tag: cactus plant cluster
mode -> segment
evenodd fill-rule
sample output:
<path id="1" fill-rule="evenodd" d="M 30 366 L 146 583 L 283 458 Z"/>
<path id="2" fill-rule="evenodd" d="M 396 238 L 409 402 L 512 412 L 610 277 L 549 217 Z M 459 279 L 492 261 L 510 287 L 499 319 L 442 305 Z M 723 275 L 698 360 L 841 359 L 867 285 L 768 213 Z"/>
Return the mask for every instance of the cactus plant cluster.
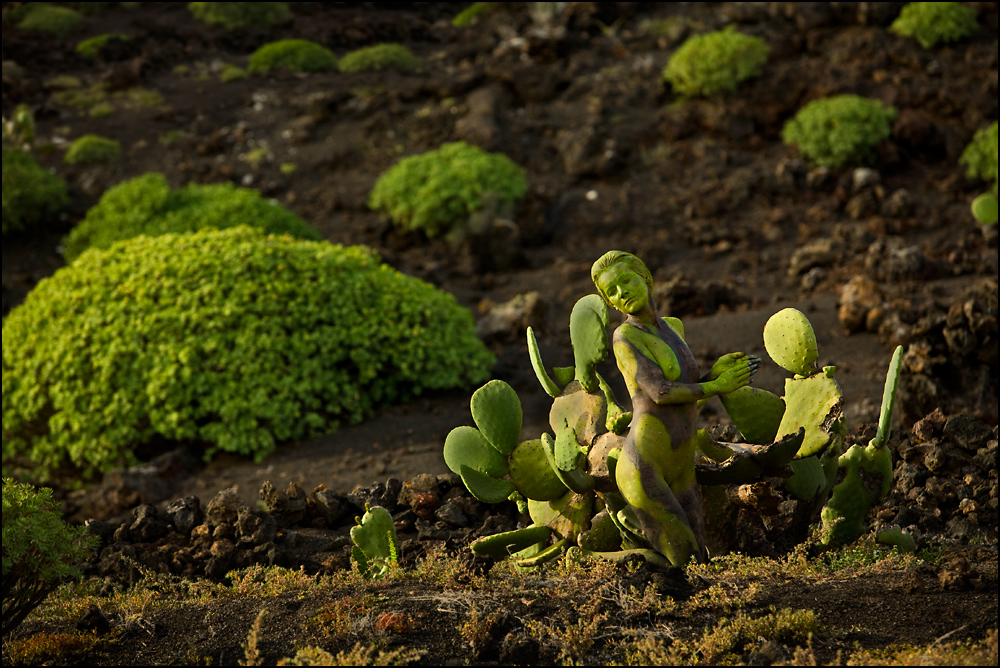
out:
<path id="1" fill-rule="evenodd" d="M 541 385 L 554 400 L 548 417 L 552 432 L 518 443 L 523 411 L 515 391 L 505 381 L 491 380 L 472 395 L 471 410 L 475 426 L 458 426 L 448 435 L 444 447 L 445 462 L 476 498 L 488 504 L 514 500 L 533 522 L 527 527 L 478 539 L 471 547 L 475 554 L 501 559 L 513 556 L 523 566 L 538 565 L 569 550 L 616 560 L 638 554 L 655 564 L 667 564 L 670 558 L 654 548 L 618 488 L 615 471 L 632 414 L 622 408 L 595 367 L 607 357 L 607 307 L 597 295 L 582 298 L 573 309 L 570 328 L 575 365 L 546 371 L 532 329 L 527 332 L 530 359 Z M 862 534 L 869 510 L 888 492 L 892 469 L 887 443 L 901 355 L 897 348 L 888 373 L 878 432 L 867 448 L 856 445 L 844 451 L 843 397 L 832 367 L 817 368 L 819 354 L 814 331 L 806 316 L 791 308 L 773 315 L 764 330 L 765 347 L 774 361 L 795 375 L 787 380 L 783 398 L 757 388 L 746 387 L 721 398 L 747 444 L 717 443 L 702 429 L 698 438 L 702 462 L 695 467 L 700 486 L 742 484 L 778 474 L 787 477 L 785 494 L 811 502 L 824 527 L 823 541 L 830 546 L 852 542 Z M 906 544 L 905 536 L 887 536 L 888 541 Z"/>

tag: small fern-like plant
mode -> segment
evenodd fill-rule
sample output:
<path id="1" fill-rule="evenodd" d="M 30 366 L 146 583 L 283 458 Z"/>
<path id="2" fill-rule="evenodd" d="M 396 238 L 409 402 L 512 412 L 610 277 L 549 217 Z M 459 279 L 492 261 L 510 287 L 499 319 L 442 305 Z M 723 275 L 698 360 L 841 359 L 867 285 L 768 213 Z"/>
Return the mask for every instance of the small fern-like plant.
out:
<path id="1" fill-rule="evenodd" d="M 711 96 L 719 93 L 735 91 L 740 82 L 760 74 L 771 49 L 762 39 L 743 34 L 731 28 L 697 35 L 686 40 L 670 59 L 663 71 L 663 76 L 678 93 L 687 96 Z"/>
<path id="2" fill-rule="evenodd" d="M 89 556 L 96 542 L 95 538 L 89 535 L 84 527 L 71 527 L 63 519 L 59 504 L 54 500 L 51 488 L 36 489 L 32 486 L 6 477 L 2 482 L 2 630 L 5 638 L 60 584 L 68 579 L 82 577 L 77 564 Z"/>
<path id="3" fill-rule="evenodd" d="M 948 43 L 958 41 L 967 37 L 974 33 L 978 27 L 978 23 L 975 11 L 961 3 L 955 2 L 912 2 L 905 6 L 889 28 L 893 32 L 902 36 L 915 39 L 925 48 L 929 49 L 941 43 Z"/>
<path id="4" fill-rule="evenodd" d="M 800 152 L 817 165 L 831 167 L 867 164 L 874 159 L 875 147 L 891 135 L 891 125 L 897 114 L 894 108 L 883 105 L 880 101 L 853 95 L 841 95 L 812 101 L 802 108 L 782 129 L 782 138 L 786 144 L 797 146 Z"/>
<path id="5" fill-rule="evenodd" d="M 372 209 L 383 212 L 400 228 L 423 231 L 428 237 L 434 237 L 451 230 L 467 221 L 472 214 L 482 209 L 488 200 L 503 206 L 511 206 L 524 195 L 527 185 L 524 169 L 502 154 L 487 152 L 463 142 L 443 144 L 440 149 L 402 159 L 379 178 L 369 198 L 369 205 Z"/>
<path id="6" fill-rule="evenodd" d="M 316 43 L 301 39 L 287 39 L 267 44 L 256 50 L 250 57 L 248 68 L 248 72 L 257 74 L 269 72 L 276 69 L 282 69 L 292 72 L 315 72 L 336 69 L 338 62 L 336 56 L 328 49 Z"/>

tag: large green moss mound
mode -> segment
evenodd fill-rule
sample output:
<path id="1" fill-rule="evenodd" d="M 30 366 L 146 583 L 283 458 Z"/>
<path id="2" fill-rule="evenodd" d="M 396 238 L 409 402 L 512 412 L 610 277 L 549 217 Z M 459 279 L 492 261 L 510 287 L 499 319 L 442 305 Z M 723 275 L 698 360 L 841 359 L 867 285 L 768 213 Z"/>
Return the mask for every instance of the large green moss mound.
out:
<path id="1" fill-rule="evenodd" d="M 10 231 L 22 229 L 40 222 L 52 216 L 69 203 L 69 197 L 65 181 L 41 167 L 29 153 L 4 146 L 2 150 L 2 234 L 6 235 Z"/>
<path id="2" fill-rule="evenodd" d="M 318 44 L 302 39 L 286 39 L 264 45 L 251 54 L 248 66 L 249 73 L 267 73 L 273 70 L 282 69 L 292 72 L 315 72 L 336 69 L 338 65 L 337 57 L 328 49 Z"/>
<path id="3" fill-rule="evenodd" d="M 108 248 L 115 242 L 141 235 L 153 236 L 162 234 L 192 232 L 210 227 L 221 229 L 242 225 L 258 228 L 272 234 L 288 234 L 302 239 L 321 240 L 321 235 L 296 215 L 279 204 L 263 199 L 257 190 L 236 187 L 229 183 L 207 185 L 191 184 L 173 191 L 161 173 L 151 172 L 118 184 L 105 192 L 98 203 L 88 211 L 85 217 L 63 240 L 66 259 L 72 260 L 89 247 Z"/>
<path id="4" fill-rule="evenodd" d="M 408 400 L 426 390 L 466 386 L 486 379 L 494 357 L 476 336 L 473 316 L 450 295 L 383 265 L 373 250 L 268 235 L 246 227 L 136 238 L 99 250 L 93 249 L 40 283 L 3 324 L 2 399 L 4 469 L 28 467 L 42 477 L 68 462 L 89 474 L 133 461 L 135 447 L 167 441 L 205 443 L 208 455 L 220 450 L 262 458 L 282 442 L 331 431 L 340 422 L 358 423 L 380 405 Z"/>

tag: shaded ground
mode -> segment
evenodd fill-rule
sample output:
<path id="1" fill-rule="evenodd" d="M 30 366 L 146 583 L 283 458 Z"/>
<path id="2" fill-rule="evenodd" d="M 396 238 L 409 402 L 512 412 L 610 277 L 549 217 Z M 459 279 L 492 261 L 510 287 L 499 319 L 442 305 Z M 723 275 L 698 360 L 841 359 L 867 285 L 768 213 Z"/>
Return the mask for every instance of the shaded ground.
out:
<path id="1" fill-rule="evenodd" d="M 426 649 L 425 663 L 456 661 L 553 662 L 559 644 L 530 626 L 595 604 L 622 625 L 598 640 L 586 661 L 625 661 L 623 646 L 644 631 L 683 640 L 732 612 L 723 605 L 658 613 L 601 588 L 652 584 L 687 605 L 712 583 L 746 592 L 748 581 L 767 583 L 744 599 L 747 613 L 764 614 L 770 607 L 815 610 L 825 630 L 814 649 L 824 662 L 849 649 L 983 637 L 996 626 L 997 243 L 972 221 L 967 204 L 985 185 L 966 179 L 956 160 L 973 133 L 997 117 L 997 3 L 976 3 L 982 26 L 973 39 L 929 51 L 884 30 L 903 3 L 576 3 L 548 30 L 518 5 L 466 30 L 450 27 L 450 3 L 300 3 L 291 19 L 271 30 L 225 30 L 195 23 L 181 3 L 143 3 L 140 9 L 88 16 L 75 34 L 60 42 L 3 25 L 3 112 L 25 102 L 35 111 L 40 139 L 58 150 L 37 153 L 71 185 L 74 206 L 57 227 L 3 238 L 3 313 L 62 264 L 58 241 L 109 186 L 147 171 L 163 171 L 171 183 L 230 181 L 255 187 L 292 209 L 333 242 L 370 244 L 394 267 L 448 290 L 485 320 L 492 307 L 535 290 L 539 308 L 484 333 L 499 360 L 493 375 L 512 384 L 525 404 L 525 438 L 546 430 L 548 404 L 528 365 L 523 327 L 536 328 L 548 366 L 569 364 L 568 312 L 577 298 L 593 292 L 589 265 L 609 248 L 633 251 L 656 275 L 660 308 L 682 318 L 693 351 L 703 365 L 732 350 L 762 353 L 762 324 L 785 305 L 803 309 L 817 329 L 822 363 L 837 366 L 851 434 L 862 434 L 876 420 L 886 365 L 895 344 L 907 347 L 897 435 L 897 489 L 878 514 L 878 523 L 912 526 L 923 548 L 947 543 L 952 551 L 934 565 L 905 564 L 861 577 L 687 576 L 620 569 L 599 584 L 548 597 L 546 575 L 511 592 L 461 576 L 376 586 L 334 585 L 309 593 L 224 598 L 183 607 L 153 605 L 134 615 L 107 612 L 115 641 L 80 656 L 79 663 L 235 663 L 258 610 L 271 609 L 260 638 L 267 662 L 289 655 L 313 633 L 317 612 L 362 590 L 391 601 L 379 614 L 401 608 L 412 620 L 403 633 L 365 627 L 315 637 L 331 650 L 349 649 L 355 640 Z M 428 395 L 408 405 L 384 408 L 368 423 L 282 449 L 260 464 L 224 457 L 204 467 L 176 452 L 143 469 L 113 474 L 96 490 L 66 496 L 67 514 L 79 521 L 94 517 L 106 551 L 90 571 L 117 587 L 140 577 L 128 560 L 181 577 L 223 576 L 228 568 L 266 562 L 334 574 L 346 565 L 346 529 L 363 500 L 399 498 L 393 482 L 423 480 L 437 498 L 418 515 L 414 503 L 398 504 L 405 563 L 414 564 L 437 544 L 453 549 L 455 568 L 469 560 L 463 542 L 517 521 L 512 509 L 490 511 L 462 494 L 439 457 L 444 437 L 454 426 L 471 423 L 467 391 Z M 501 224 L 483 236 L 455 245 L 395 231 L 365 206 L 376 177 L 399 159 L 459 139 L 505 153 L 528 170 L 529 192 L 515 219 L 517 235 Z M 873 96 L 901 110 L 892 137 L 880 147 L 874 172 L 812 170 L 779 140 L 782 124 L 811 99 L 839 93 Z M 679 101 L 658 74 L 685 36 L 731 23 L 770 42 L 773 51 L 763 74 L 720 101 Z M 255 47 L 282 36 L 314 39 L 339 54 L 382 41 L 402 41 L 426 63 L 415 73 L 273 75 L 219 84 L 222 63 L 244 65 Z M 115 97 L 116 112 L 101 119 L 57 101 L 57 74 L 120 92 L 140 87 L 162 94 L 163 102 L 146 108 Z M 91 132 L 120 140 L 125 158 L 112 166 L 70 167 L 60 160 L 63 143 Z M 167 504 L 193 495 L 202 511 L 225 489 L 232 518 L 209 524 L 218 535 L 179 530 Z M 276 488 L 265 505 L 275 527 L 268 542 L 240 541 L 239 506 L 255 509 L 266 481 Z M 88 61 L 72 50 L 79 39 L 107 32 L 127 32 L 129 46 Z M 474 610 L 498 617 L 480 656 L 457 628 Z M 776 529 L 746 518 L 738 548 L 764 555 Z M 736 651 L 745 660 L 788 661 L 797 642 L 786 642 L 770 656 L 754 641 Z M 322 483 L 342 502 L 338 518 L 320 511 L 313 490 Z M 780 393 L 784 373 L 768 362 L 754 383 Z M 158 505 L 163 531 L 146 532 L 149 516 L 132 514 L 143 503 Z M 464 526 L 437 513 L 456 504 L 466 517 Z M 709 424 L 727 421 L 717 403 L 702 414 Z M 55 629 L 33 619 L 18 635 Z M 601 370 L 614 383 L 621 383 L 612 364 Z"/>

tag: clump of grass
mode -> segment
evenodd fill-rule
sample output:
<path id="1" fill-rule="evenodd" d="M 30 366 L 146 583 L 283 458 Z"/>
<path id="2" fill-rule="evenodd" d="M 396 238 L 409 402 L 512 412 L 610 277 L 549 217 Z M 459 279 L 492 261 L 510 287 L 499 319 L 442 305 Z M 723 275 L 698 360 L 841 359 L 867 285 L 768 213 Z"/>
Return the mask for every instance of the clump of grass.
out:
<path id="1" fill-rule="evenodd" d="M 948 43 L 958 41 L 967 37 L 974 33 L 978 27 L 978 23 L 975 10 L 958 2 L 913 2 L 907 4 L 889 27 L 891 31 L 902 36 L 916 39 L 923 47 L 929 49 L 941 43 Z"/>
<path id="2" fill-rule="evenodd" d="M 366 646 L 359 642 L 349 652 L 339 652 L 336 656 L 321 648 L 312 646 L 299 650 L 294 657 L 280 660 L 277 665 L 282 666 L 402 666 L 415 664 L 428 652 L 403 648 L 385 651 L 374 645 Z"/>
<path id="3" fill-rule="evenodd" d="M 547 642 L 557 645 L 560 661 L 577 663 L 584 661 L 593 646 L 602 627 L 608 618 L 608 613 L 598 613 L 598 604 L 594 602 L 581 608 L 576 621 L 560 626 L 554 623 L 531 620 L 523 620 L 532 636 L 541 642 Z"/>
<path id="4" fill-rule="evenodd" d="M 256 50 L 250 57 L 248 72 L 256 74 L 267 73 L 273 70 L 282 69 L 292 72 L 317 72 L 336 68 L 338 63 L 336 56 L 328 49 L 318 44 L 302 39 L 287 39 L 267 44 Z"/>
<path id="5" fill-rule="evenodd" d="M 362 48 L 349 53 L 342 57 L 337 65 L 341 72 L 349 73 L 386 70 L 391 69 L 404 72 L 419 68 L 423 62 L 410 52 L 409 48 L 397 43 L 385 43 Z"/>
<path id="6" fill-rule="evenodd" d="M 14 639 L 5 644 L 5 660 L 8 655 L 12 665 L 50 665 L 63 662 L 75 656 L 85 655 L 92 651 L 101 643 L 101 638 L 90 632 L 54 633 L 42 631 L 23 638 Z"/>
<path id="7" fill-rule="evenodd" d="M 721 93 L 735 91 L 740 82 L 760 74 L 771 49 L 762 39 L 743 34 L 731 28 L 697 35 L 686 40 L 670 59 L 663 71 L 663 76 L 678 93 L 687 96 L 710 96 Z"/>
<path id="8" fill-rule="evenodd" d="M 998 657 L 998 629 L 989 630 L 985 639 L 980 642 L 961 641 L 939 644 L 935 643 L 926 647 L 907 646 L 903 647 L 891 647 L 881 650 L 866 650 L 855 652 L 850 656 L 847 665 L 858 666 L 982 666 L 997 665 Z"/>
<path id="9" fill-rule="evenodd" d="M 65 154 L 64 161 L 68 164 L 78 164 L 82 165 L 112 162 L 121 157 L 121 147 L 118 141 L 92 134 L 87 134 L 75 140 Z"/>

